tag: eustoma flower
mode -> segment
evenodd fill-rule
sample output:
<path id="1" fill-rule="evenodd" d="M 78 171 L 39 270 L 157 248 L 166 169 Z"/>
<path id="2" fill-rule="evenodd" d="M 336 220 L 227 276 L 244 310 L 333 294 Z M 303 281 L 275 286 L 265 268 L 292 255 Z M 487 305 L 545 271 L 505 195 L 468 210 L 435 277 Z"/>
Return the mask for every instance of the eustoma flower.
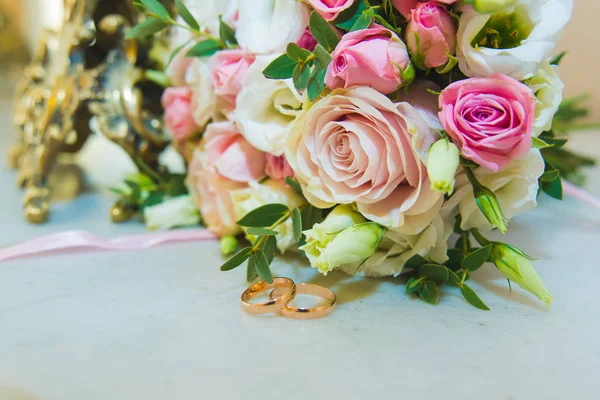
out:
<path id="1" fill-rule="evenodd" d="M 377 224 L 367 222 L 364 217 L 347 206 L 337 206 L 322 223 L 315 224 L 312 229 L 304 231 L 307 242 L 301 249 L 305 252 L 312 266 L 318 269 L 321 273 L 326 274 L 336 268 L 348 264 L 360 263 L 372 256 L 381 240 L 385 230 Z"/>
<path id="2" fill-rule="evenodd" d="M 284 151 L 288 126 L 295 118 L 302 108 L 303 104 L 303 99 L 294 88 L 290 79 L 285 81 L 268 79 L 263 76 L 262 70 L 276 57 L 272 56 L 259 56 L 249 69 L 242 89 L 239 94 L 234 118 L 241 132 L 252 145 L 261 150 L 277 156 L 281 155 Z"/>
<path id="3" fill-rule="evenodd" d="M 412 234 L 422 231 L 433 219 L 438 212 L 443 199 L 441 193 L 431 190 L 424 163 L 429 146 L 439 138 L 439 134 L 426 123 L 416 109 L 407 103 L 394 104 L 385 96 L 371 88 L 357 87 L 347 90 L 338 90 L 318 102 L 300 116 L 292 126 L 287 146 L 286 155 L 308 200 L 317 207 L 330 207 L 338 203 L 347 204 L 356 203 L 359 211 L 368 218 L 387 227 Z"/>
<path id="4" fill-rule="evenodd" d="M 327 70 L 325 82 L 330 89 L 347 88 L 354 86 L 369 86 L 382 93 L 389 94 L 401 86 L 405 79 L 411 79 L 414 75 L 414 70 L 411 77 L 403 79 L 403 74 L 412 67 L 406 46 L 393 32 L 379 25 L 374 25 L 369 28 L 348 33 L 344 36 L 332 54 L 332 60 Z"/>
<path id="5" fill-rule="evenodd" d="M 526 154 L 532 147 L 532 127 L 535 116 L 536 99 L 531 90 L 523 84 L 505 75 L 497 74 L 487 78 L 473 78 L 455 82 L 449 86 L 441 93 L 439 101 L 441 122 L 453 141 L 459 148 L 463 156 L 489 169 L 496 171 L 509 164 L 512 159 Z"/>
<path id="6" fill-rule="evenodd" d="M 448 62 L 450 56 L 454 54 L 456 47 L 456 27 L 453 19 L 443 6 L 439 5 L 434 2 L 428 2 L 426 3 L 419 3 L 412 11 L 412 16 L 406 29 L 406 42 L 408 47 L 413 55 L 413 60 L 418 68 L 434 68 L 442 66 Z"/>
<path id="7" fill-rule="evenodd" d="M 474 174 L 480 183 L 494 192 L 504 216 L 508 219 L 535 208 L 537 203 L 539 184 L 538 180 L 544 172 L 544 161 L 539 150 L 533 149 L 524 156 L 514 160 L 507 166 L 496 173 L 484 168 L 478 168 L 474 170 Z M 473 188 L 464 172 L 456 176 L 455 192 L 444 205 L 442 211 L 444 215 L 455 215 L 460 212 L 462 224 L 461 229 L 466 230 L 475 228 L 488 231 L 492 229 L 489 223 L 480 210 L 475 201 L 473 193 Z"/>
<path id="8" fill-rule="evenodd" d="M 537 137 L 542 133 L 551 129 L 554 116 L 558 110 L 563 99 L 563 93 L 564 85 L 559 76 L 559 67 L 548 63 L 542 63 L 535 76 L 529 81 L 528 85 L 535 94 L 537 99 L 535 118 L 533 128 L 533 135 Z"/>
<path id="9" fill-rule="evenodd" d="M 573 0 L 517 0 L 515 5 L 497 14 L 481 14 L 471 7 L 465 8 L 459 22 L 457 54 L 461 71 L 468 76 L 488 76 L 497 73 L 502 73 L 519 80 L 525 79 L 534 75 L 542 62 L 547 61 L 552 56 L 559 38 L 572 13 Z"/>

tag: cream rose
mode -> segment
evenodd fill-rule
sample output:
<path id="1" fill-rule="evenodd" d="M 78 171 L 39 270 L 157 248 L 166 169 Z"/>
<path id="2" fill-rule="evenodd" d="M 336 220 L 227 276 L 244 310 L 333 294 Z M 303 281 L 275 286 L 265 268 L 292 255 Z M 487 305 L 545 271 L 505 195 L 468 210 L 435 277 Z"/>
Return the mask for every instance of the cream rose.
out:
<path id="1" fill-rule="evenodd" d="M 297 41 L 301 38 L 308 23 L 309 14 L 307 6 L 300 1 L 284 0 L 246 0 L 240 1 L 236 37 L 241 48 L 246 51 L 258 54 L 265 54 L 277 52 L 284 52 L 288 43 Z"/>
<path id="2" fill-rule="evenodd" d="M 263 69 L 279 55 L 258 56 L 255 62 L 250 66 L 240 92 L 237 99 L 237 107 L 234 113 L 234 118 L 241 132 L 251 144 L 261 150 L 277 156 L 283 154 L 286 141 L 288 127 L 303 107 L 303 99 L 294 88 L 291 80 L 273 80 L 265 78 L 262 73 Z"/>
<path id="3" fill-rule="evenodd" d="M 264 183 L 250 182 L 247 189 L 238 190 L 231 193 L 233 204 L 234 215 L 238 221 L 252 211 L 264 205 L 276 203 L 287 205 L 291 209 L 297 208 L 307 202 L 300 196 L 288 185 L 283 182 L 274 180 L 268 180 Z M 278 232 L 277 239 L 277 247 L 283 253 L 296 244 L 293 235 L 293 224 L 291 219 L 289 219 L 274 229 Z"/>
<path id="4" fill-rule="evenodd" d="M 512 160 L 510 164 L 496 173 L 486 168 L 477 168 L 474 172 L 480 183 L 494 192 L 498 200 L 505 217 L 509 219 L 537 207 L 537 198 L 539 185 L 538 180 L 544 171 L 544 161 L 539 150 L 533 149 L 523 157 Z M 476 228 L 489 231 L 493 228 L 479 209 L 475 201 L 472 187 L 465 174 L 461 172 L 456 179 L 456 191 L 444 205 L 441 213 L 446 216 L 453 216 L 460 212 L 462 219 L 461 229 L 466 230 Z"/>
<path id="5" fill-rule="evenodd" d="M 529 86 L 535 94 L 537 99 L 535 117 L 532 134 L 536 137 L 542 133 L 551 129 L 554 116 L 558 110 L 563 99 L 563 93 L 564 85 L 559 76 L 559 66 L 550 65 L 548 62 L 542 64 L 536 74 L 529 83 Z"/>
<path id="6" fill-rule="evenodd" d="M 387 232 L 375 254 L 362 264 L 351 264 L 342 266 L 341 269 L 348 274 L 373 277 L 396 276 L 402 274 L 405 263 L 413 256 L 420 255 L 434 262 L 443 263 L 447 260 L 447 241 L 452 232 L 452 224 L 445 224 L 441 216 L 437 215 L 432 222 L 423 232 L 413 235 L 408 235 L 391 231 Z"/>
<path id="7" fill-rule="evenodd" d="M 457 54 L 461 71 L 470 77 L 484 77 L 499 73 L 508 75 L 518 80 L 523 80 L 532 76 L 536 73 L 540 64 L 551 57 L 564 27 L 571 17 L 573 0 L 518 0 L 514 6 L 499 14 L 482 14 L 470 7 L 465 7 L 459 22 Z M 483 30 L 489 28 L 489 34 L 482 34 Z"/>
<path id="8" fill-rule="evenodd" d="M 427 227 L 438 212 L 443 200 L 441 193 L 432 191 L 424 163 L 429 147 L 440 135 L 425 122 L 418 111 L 408 103 L 395 104 L 384 95 L 369 87 L 356 87 L 346 90 L 336 90 L 301 114 L 291 128 L 286 150 L 286 156 L 308 200 L 315 206 L 324 208 L 339 204 L 356 203 L 358 209 L 365 217 L 382 225 L 405 234 L 418 234 Z"/>

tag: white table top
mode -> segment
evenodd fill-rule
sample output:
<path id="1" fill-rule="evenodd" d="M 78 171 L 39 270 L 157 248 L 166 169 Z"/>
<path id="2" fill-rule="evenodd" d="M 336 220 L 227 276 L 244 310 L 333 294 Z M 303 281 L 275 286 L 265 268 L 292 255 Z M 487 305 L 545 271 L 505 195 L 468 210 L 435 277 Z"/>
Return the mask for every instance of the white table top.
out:
<path id="1" fill-rule="evenodd" d="M 535 265 L 555 300 L 549 309 L 516 286 L 509 292 L 505 280 L 491 267 L 474 274 L 474 286 L 493 311 L 483 312 L 469 306 L 455 289 L 448 289 L 436 308 L 404 295 L 404 286 L 396 280 L 355 279 L 338 273 L 322 277 L 293 257 L 278 260 L 274 269 L 277 275 L 328 285 L 338 294 L 339 308 L 330 316 L 321 320 L 297 321 L 275 316 L 260 317 L 243 314 L 239 306 L 239 296 L 245 288 L 245 270 L 223 273 L 218 268 L 222 260 L 217 242 L 178 244 L 140 252 L 70 254 L 0 263 L 0 400 L 134 400 L 267 398 L 302 399 L 388 399 L 572 399 L 595 398 L 600 367 L 600 273 L 597 250 L 600 239 L 600 212 L 569 198 L 562 203 L 543 197 L 539 209 L 513 220 L 507 240 L 540 259 Z M 32 227 L 22 220 L 20 205 L 22 193 L 14 189 L 14 172 L 1 167 L 0 247 L 49 233 L 73 229 L 86 229 L 106 238 L 143 232 L 145 227 L 135 222 L 116 227 L 108 221 L 107 212 L 113 197 L 98 191 L 84 194 L 72 202 L 54 204 L 51 223 Z M 92 177 L 115 164 L 114 152 L 94 158 L 89 145 L 83 155 Z M 13 134 L 9 124 L 9 101 L 0 100 L 0 149 L 3 157 Z M 600 135 L 586 132 L 573 138 L 574 146 L 589 154 L 600 155 Z M 600 168 L 590 172 L 590 191 L 600 197 Z"/>

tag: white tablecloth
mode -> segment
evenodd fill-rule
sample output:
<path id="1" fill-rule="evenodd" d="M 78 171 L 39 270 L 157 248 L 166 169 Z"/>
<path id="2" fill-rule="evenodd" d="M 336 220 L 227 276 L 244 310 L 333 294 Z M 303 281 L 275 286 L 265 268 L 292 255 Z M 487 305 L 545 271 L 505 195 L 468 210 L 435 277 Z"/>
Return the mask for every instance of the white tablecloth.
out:
<path id="1" fill-rule="evenodd" d="M 239 294 L 246 288 L 244 269 L 224 274 L 217 269 L 222 261 L 217 242 L 179 244 L 140 252 L 68 254 L 0 264 L 0 400 L 63 400 L 267 399 L 392 399 L 573 399 L 596 398 L 600 361 L 600 266 L 597 259 L 600 240 L 600 212 L 570 198 L 561 203 L 542 196 L 539 209 L 513 220 L 507 240 L 539 258 L 536 267 L 555 300 L 549 309 L 516 286 L 511 294 L 504 279 L 491 266 L 473 275 L 474 286 L 492 310 L 486 313 L 469 306 L 455 289 L 446 289 L 439 306 L 433 307 L 408 297 L 398 280 L 355 279 L 338 273 L 322 277 L 293 257 L 278 259 L 274 271 L 279 275 L 330 286 L 339 296 L 339 308 L 325 320 L 297 321 L 275 316 L 258 317 L 244 314 L 239 307 Z M 114 198 L 102 191 L 90 191 L 70 203 L 54 204 L 51 222 L 42 226 L 29 226 L 22 218 L 20 204 L 22 193 L 14 188 L 15 172 L 0 169 L 0 247 L 54 232 L 81 228 L 108 238 L 145 231 L 137 221 L 119 226 L 110 224 L 106 213 Z M 116 164 L 114 153 L 94 157 L 95 149 L 88 147 L 82 155 L 91 177 L 108 170 Z M 3 156 L 12 136 L 9 120 L 9 101 L 0 101 L 0 148 Z M 573 138 L 573 146 L 589 154 L 600 155 L 600 135 L 585 132 Z M 590 191 L 600 197 L 600 169 L 590 171 Z"/>

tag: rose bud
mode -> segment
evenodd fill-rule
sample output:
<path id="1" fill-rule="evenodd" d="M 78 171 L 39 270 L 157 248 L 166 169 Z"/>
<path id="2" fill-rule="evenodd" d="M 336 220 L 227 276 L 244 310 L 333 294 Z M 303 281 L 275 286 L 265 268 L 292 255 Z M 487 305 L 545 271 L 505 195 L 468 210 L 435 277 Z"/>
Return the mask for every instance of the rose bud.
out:
<path id="1" fill-rule="evenodd" d="M 404 83 L 414 78 L 414 71 L 405 45 L 395 33 L 379 25 L 372 25 L 372 27 L 348 33 L 343 37 L 332 54 L 332 61 L 327 70 L 325 82 L 330 89 L 347 88 L 354 86 L 369 86 L 381 93 L 386 94 L 392 93 Z"/>
<path id="2" fill-rule="evenodd" d="M 348 9 L 353 5 L 355 1 L 363 1 L 361 0 L 337 0 L 333 1 L 329 0 L 306 0 L 315 10 L 319 14 L 328 21 L 332 21 L 336 19 L 339 15 L 339 14 Z"/>
<path id="3" fill-rule="evenodd" d="M 412 17 L 408 24 L 406 31 L 406 43 L 412 55 L 412 60 L 416 67 L 422 69 L 436 68 L 442 66 L 448 62 L 450 56 L 454 54 L 456 49 L 456 41 L 457 29 L 452 18 L 445 8 L 434 2 L 429 2 L 425 3 L 419 3 L 411 12 Z"/>

